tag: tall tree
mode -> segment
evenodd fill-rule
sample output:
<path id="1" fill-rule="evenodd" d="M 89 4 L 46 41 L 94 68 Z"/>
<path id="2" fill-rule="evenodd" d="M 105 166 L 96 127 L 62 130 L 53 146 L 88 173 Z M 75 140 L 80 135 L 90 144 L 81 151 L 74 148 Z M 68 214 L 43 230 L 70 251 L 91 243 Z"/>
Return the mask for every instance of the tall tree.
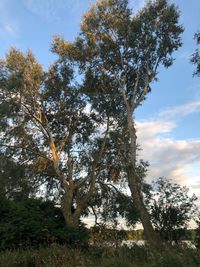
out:
<path id="1" fill-rule="evenodd" d="M 59 186 L 59 190 L 62 195 L 62 210 L 67 225 L 77 227 L 83 210 L 87 207 L 88 201 L 94 192 L 96 181 L 100 171 L 100 164 L 106 148 L 109 125 L 109 121 L 108 117 L 97 115 L 99 114 L 87 111 L 87 99 L 75 82 L 73 69 L 68 60 L 57 60 L 46 73 L 30 51 L 24 54 L 16 49 L 11 49 L 4 59 L 0 62 L 1 66 L 0 71 L 0 88 L 1 146 L 1 153 L 13 158 L 14 161 L 20 164 L 26 164 L 36 177 L 42 181 L 47 178 L 51 184 L 56 181 Z M 104 128 L 98 129 L 102 125 L 106 126 Z"/>
<path id="2" fill-rule="evenodd" d="M 175 5 L 169 4 L 167 0 L 157 0 L 147 2 L 146 6 L 135 15 L 128 6 L 128 0 L 103 0 L 96 2 L 84 16 L 81 25 L 81 31 L 79 36 L 74 43 L 66 42 L 61 37 L 55 37 L 53 45 L 53 51 L 57 53 L 62 57 L 74 60 L 74 64 L 78 64 L 81 72 L 84 76 L 84 80 L 83 87 L 90 97 L 94 108 L 103 114 L 106 114 L 115 119 L 115 130 L 119 132 L 119 136 L 123 149 L 122 158 L 133 199 L 136 204 L 145 233 L 146 237 L 152 245 L 157 245 L 157 237 L 153 229 L 148 212 L 144 204 L 141 192 L 141 181 L 136 172 L 137 156 L 136 158 L 137 142 L 134 115 L 135 110 L 145 99 L 147 95 L 151 90 L 150 84 L 157 79 L 158 67 L 163 66 L 167 68 L 173 63 L 172 53 L 181 46 L 180 34 L 183 32 L 183 28 L 178 24 L 179 13 Z"/>

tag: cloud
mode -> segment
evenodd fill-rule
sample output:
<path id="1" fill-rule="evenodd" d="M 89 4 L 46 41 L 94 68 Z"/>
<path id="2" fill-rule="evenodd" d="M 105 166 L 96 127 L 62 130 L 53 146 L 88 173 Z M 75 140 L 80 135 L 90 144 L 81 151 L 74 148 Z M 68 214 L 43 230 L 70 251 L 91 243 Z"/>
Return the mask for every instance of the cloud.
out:
<path id="1" fill-rule="evenodd" d="M 200 99 L 199 99 L 192 102 L 184 104 L 179 106 L 173 107 L 168 108 L 159 113 L 159 117 L 165 119 L 174 119 L 178 117 L 183 117 L 189 115 L 193 113 L 199 112 L 200 114 Z"/>
<path id="2" fill-rule="evenodd" d="M 157 120 L 152 120 L 144 121 L 146 120 L 138 121 L 136 126 L 138 130 L 139 136 L 140 134 L 143 138 L 143 142 L 145 138 L 149 139 L 151 137 L 155 136 L 162 133 L 168 133 L 172 131 L 172 129 L 176 127 L 175 123 L 166 121 L 159 120 L 155 119 Z"/>
<path id="3" fill-rule="evenodd" d="M 200 166 L 200 139 L 190 140 L 178 140 L 173 138 L 173 131 L 179 125 L 175 122 L 178 117 L 183 117 L 200 111 L 200 101 L 198 100 L 182 105 L 166 109 L 158 114 L 158 117 L 148 120 L 137 121 L 136 123 L 138 139 L 138 144 L 142 146 L 139 152 L 139 157 L 150 162 L 150 165 L 148 177 L 149 181 L 157 178 L 163 176 L 170 178 L 183 185 L 187 185 L 189 186 L 194 184 L 200 180 L 200 173 L 195 166 Z"/>

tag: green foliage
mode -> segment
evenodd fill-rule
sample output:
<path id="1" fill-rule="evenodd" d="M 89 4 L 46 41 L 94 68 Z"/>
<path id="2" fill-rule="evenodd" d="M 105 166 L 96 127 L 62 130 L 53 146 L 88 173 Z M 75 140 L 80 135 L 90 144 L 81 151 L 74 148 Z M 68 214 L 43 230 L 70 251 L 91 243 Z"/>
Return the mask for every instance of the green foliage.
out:
<path id="1" fill-rule="evenodd" d="M 110 150 L 110 157 L 117 158 L 111 162 L 118 167 L 111 169 L 115 170 L 120 178 L 124 175 L 128 181 L 136 209 L 145 228 L 145 232 L 149 239 L 156 245 L 155 238 L 156 239 L 149 217 L 142 198 L 140 178 L 136 173 L 137 157 L 137 149 L 136 134 L 134 118 L 134 113 L 137 107 L 144 101 L 151 89 L 152 82 L 157 79 L 158 69 L 163 66 L 167 68 L 172 65 L 173 61 L 172 55 L 181 45 L 181 35 L 183 29 L 179 22 L 179 13 L 174 4 L 170 4 L 167 0 L 162 0 L 148 1 L 144 8 L 135 14 L 129 7 L 128 0 L 102 0 L 91 6 L 88 12 L 85 13 L 81 25 L 81 31 L 76 40 L 72 43 L 66 42 L 60 37 L 56 37 L 52 45 L 52 51 L 59 55 L 60 59 L 67 59 L 73 62 L 78 68 L 83 77 L 81 86 L 83 92 L 87 95 L 93 109 L 94 109 L 104 116 L 108 116 L 113 122 L 113 133 L 115 130 L 115 136 L 112 136 L 114 149 Z M 118 162 L 122 163 L 122 168 L 119 168 Z"/>
<path id="2" fill-rule="evenodd" d="M 52 45 L 52 51 L 58 54 L 62 58 L 67 58 L 74 61 L 79 66 L 81 73 L 85 76 L 83 88 L 91 98 L 94 107 L 99 110 L 121 120 L 125 117 L 127 112 L 123 97 L 122 88 L 126 96 L 129 105 L 132 110 L 136 108 L 143 101 L 150 89 L 150 82 L 156 78 L 158 66 L 163 65 L 168 68 L 173 62 L 172 53 L 181 46 L 180 34 L 183 32 L 183 28 L 178 24 L 179 13 L 174 5 L 169 4 L 167 0 L 148 1 L 146 6 L 139 12 L 135 15 L 128 6 L 128 1 L 120 0 L 115 0 L 111 1 L 103 0 L 92 6 L 84 16 L 81 25 L 81 32 L 74 43 L 65 42 L 61 37 L 56 37 Z"/>
<path id="3" fill-rule="evenodd" d="M 0 197 L 13 198 L 15 199 L 20 197 L 21 198 L 27 198 L 29 195 L 31 191 L 31 186 L 26 176 L 25 178 L 25 170 L 24 166 L 17 164 L 12 160 L 11 159 L 6 157 L 1 153 L 0 156 Z"/>
<path id="4" fill-rule="evenodd" d="M 187 226 L 189 222 L 194 216 L 196 209 L 195 201 L 197 200 L 196 195 L 189 196 L 188 193 L 189 189 L 187 187 L 183 187 L 177 184 L 173 183 L 165 178 L 159 178 L 154 184 L 154 191 L 152 195 L 152 199 L 150 202 L 150 209 L 152 221 L 156 229 L 160 234 L 163 240 L 176 241 L 184 237 Z"/>
<path id="5" fill-rule="evenodd" d="M 132 197 L 127 195 L 127 193 L 123 192 L 119 186 L 119 189 L 112 184 L 112 183 L 116 181 L 111 181 L 110 183 L 106 183 L 106 180 L 99 188 L 99 190 L 90 201 L 90 206 L 92 206 L 96 216 L 96 223 L 100 222 L 110 227 L 116 227 L 121 219 L 125 219 L 126 224 L 129 226 L 134 226 L 139 220 L 139 216 L 133 201 Z"/>
<path id="6" fill-rule="evenodd" d="M 0 103 L 1 145 L 1 152 L 5 157 L 15 161 L 16 166 L 27 166 L 34 187 L 42 184 L 44 189 L 54 198 L 59 194 L 59 200 L 64 202 L 62 206 L 63 213 L 68 225 L 73 224 L 78 226 L 78 222 L 83 211 L 87 206 L 88 197 L 93 194 L 97 175 L 94 170 L 101 160 L 101 154 L 105 151 L 106 136 L 104 142 L 101 135 L 95 135 L 99 126 L 105 123 L 105 119 L 92 112 L 86 112 L 87 100 L 86 96 L 81 91 L 74 78 L 75 75 L 73 67 L 68 60 L 57 60 L 49 69 L 46 73 L 31 52 L 24 53 L 15 49 L 10 49 L 4 60 L 1 61 L 0 78 L 0 90 L 1 96 Z M 78 208 L 73 214 L 72 209 L 74 205 Z"/>
<path id="7" fill-rule="evenodd" d="M 6 199 L 1 202 L 0 213 L 0 249 L 10 249 L 34 247 L 48 245 L 52 243 L 70 244 L 73 245 L 83 242 L 87 242 L 88 235 L 86 230 L 81 224 L 79 229 L 75 229 L 71 227 L 66 227 L 64 219 L 62 213 L 60 209 L 54 206 L 54 203 L 47 201 L 45 202 L 39 199 L 29 199 L 22 201 L 11 201 Z"/>

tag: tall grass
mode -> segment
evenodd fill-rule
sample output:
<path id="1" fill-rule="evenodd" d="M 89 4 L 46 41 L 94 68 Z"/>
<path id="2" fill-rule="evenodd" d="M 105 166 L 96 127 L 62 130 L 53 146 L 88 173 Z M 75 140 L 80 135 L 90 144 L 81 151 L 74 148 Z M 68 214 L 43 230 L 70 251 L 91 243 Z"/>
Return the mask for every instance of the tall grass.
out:
<path id="1" fill-rule="evenodd" d="M 3 267 L 200 267 L 200 250 L 195 250 L 179 248 L 167 248 L 162 251 L 153 251 L 147 248 L 134 246 L 132 249 L 125 246 L 120 248 L 116 248 L 90 247 L 83 249 L 70 248 L 65 246 L 56 245 L 52 245 L 47 248 L 42 248 L 35 250 L 29 250 L 25 251 L 21 250 L 13 251 L 5 251 L 0 253 L 0 266 Z"/>

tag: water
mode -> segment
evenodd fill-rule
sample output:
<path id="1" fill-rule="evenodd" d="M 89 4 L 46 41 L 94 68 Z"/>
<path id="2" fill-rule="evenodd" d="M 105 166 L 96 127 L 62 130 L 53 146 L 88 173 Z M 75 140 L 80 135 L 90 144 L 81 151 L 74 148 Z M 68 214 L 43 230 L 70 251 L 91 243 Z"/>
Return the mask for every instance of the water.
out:
<path id="1" fill-rule="evenodd" d="M 145 245 L 146 241 L 147 240 L 137 240 L 139 241 L 133 240 L 123 240 L 121 244 L 123 247 L 123 245 L 127 245 L 129 248 L 135 245 L 140 246 L 140 247 Z M 188 240 L 184 240 L 180 241 L 180 244 L 184 247 L 186 247 L 192 249 L 196 249 L 196 247 L 192 241 Z M 171 245 L 175 245 L 175 241 L 174 243 Z"/>
<path id="2" fill-rule="evenodd" d="M 147 241 L 145 240 L 124 240 L 119 244 L 117 245 L 121 246 L 125 245 L 130 248 L 134 246 L 135 245 L 136 245 L 140 247 L 144 246 Z M 180 244 L 184 247 L 186 247 L 190 249 L 196 249 L 196 248 L 193 242 L 189 240 L 182 240 L 184 241 L 180 241 Z M 102 242 L 101 245 L 106 246 L 112 247 L 110 246 L 116 246 L 116 243 L 112 242 L 110 242 L 106 241 L 108 242 Z M 175 241 L 174 243 L 171 244 L 174 245 L 175 245 Z M 91 244 L 93 244 L 92 241 Z"/>

